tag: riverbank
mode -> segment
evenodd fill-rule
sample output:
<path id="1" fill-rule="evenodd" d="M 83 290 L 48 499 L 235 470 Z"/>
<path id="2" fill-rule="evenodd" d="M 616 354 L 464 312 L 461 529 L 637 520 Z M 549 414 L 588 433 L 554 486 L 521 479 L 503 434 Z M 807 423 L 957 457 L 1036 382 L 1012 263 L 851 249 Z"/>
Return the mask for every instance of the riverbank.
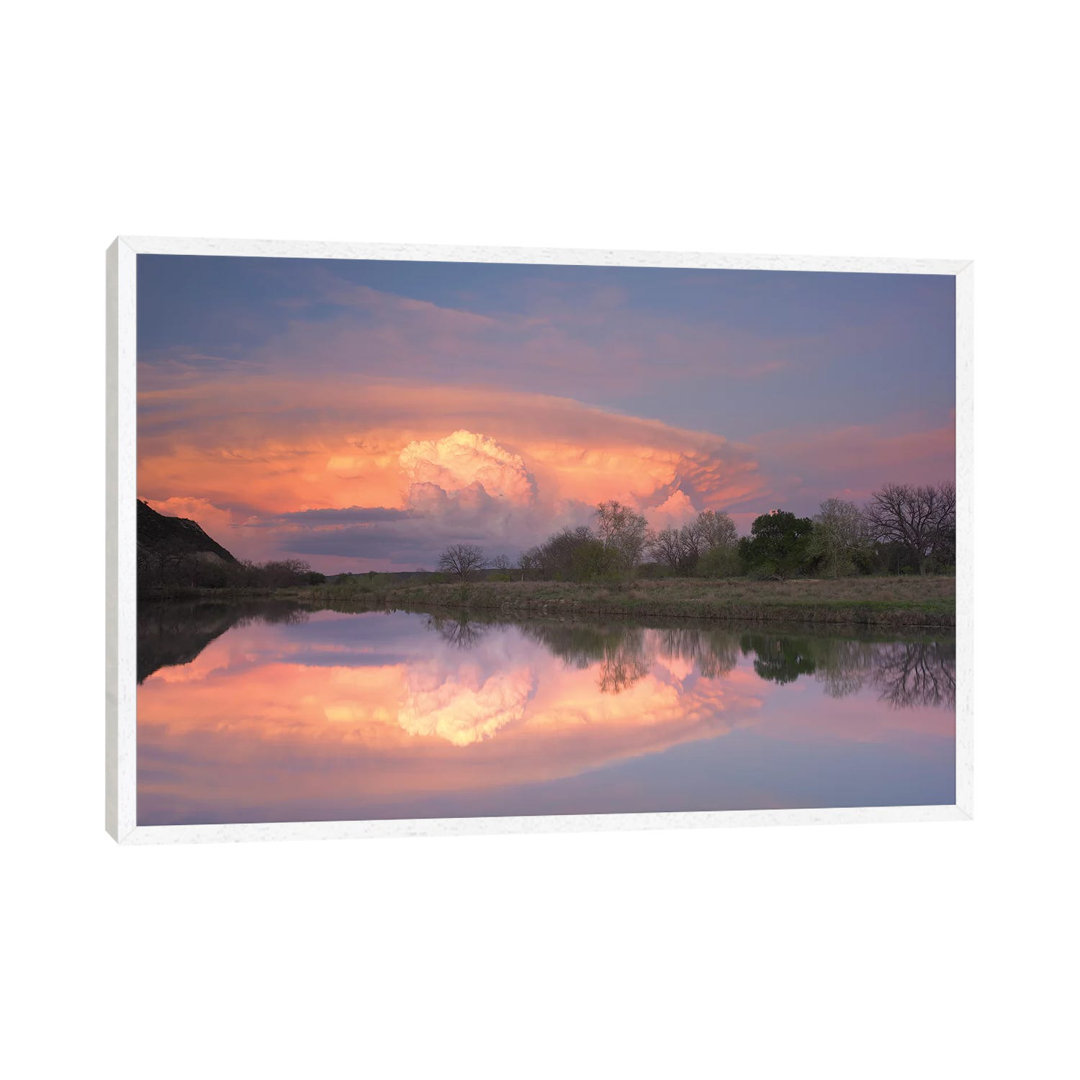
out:
<path id="1" fill-rule="evenodd" d="M 676 578 L 610 583 L 528 582 L 514 581 L 437 584 L 379 581 L 357 576 L 346 585 L 305 586 L 276 590 L 200 590 L 187 596 L 231 601 L 256 598 L 287 600 L 309 607 L 349 604 L 433 611 L 476 612 L 557 616 L 625 616 L 835 624 L 892 628 L 952 628 L 955 624 L 955 579 L 948 577 L 878 577 L 773 581 L 694 579 Z"/>
<path id="2" fill-rule="evenodd" d="M 395 588 L 387 599 L 402 606 L 442 610 L 487 611 L 550 615 L 617 615 L 828 623 L 902 627 L 953 627 L 955 623 L 955 581 L 951 578 L 861 578 L 857 579 L 772 581 L 675 579 L 608 584 L 582 584 L 555 582 L 481 582 L 464 585 L 425 585 Z"/>

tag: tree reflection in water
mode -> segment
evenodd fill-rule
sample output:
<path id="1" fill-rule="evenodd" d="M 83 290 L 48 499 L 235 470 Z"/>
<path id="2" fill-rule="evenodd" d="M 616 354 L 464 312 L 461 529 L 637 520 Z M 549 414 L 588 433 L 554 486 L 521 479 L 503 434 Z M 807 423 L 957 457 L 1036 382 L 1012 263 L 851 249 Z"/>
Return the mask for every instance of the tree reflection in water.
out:
<path id="1" fill-rule="evenodd" d="M 501 613 L 409 612 L 197 603 L 140 609 L 138 670 L 154 672 L 137 689 L 139 823 L 165 825 L 229 821 L 362 820 L 884 805 L 945 805 L 955 800 L 954 649 L 949 638 L 816 626 L 665 619 L 511 618 Z"/>
<path id="2" fill-rule="evenodd" d="M 755 672 L 763 679 L 780 684 L 795 682 L 800 676 L 813 676 L 831 697 L 840 698 L 855 694 L 869 685 L 877 689 L 882 700 L 895 707 L 955 705 L 955 644 L 935 641 L 877 642 L 872 640 L 756 631 L 739 634 L 723 628 L 684 626 L 650 629 L 625 622 L 604 624 L 569 621 L 519 621 L 498 619 L 515 625 L 527 636 L 540 643 L 570 666 L 581 670 L 599 664 L 598 686 L 602 693 L 619 694 L 647 675 L 656 661 L 679 659 L 692 664 L 703 678 L 719 679 L 734 669 L 740 654 L 752 659 Z M 438 617 L 428 622 L 445 640 L 464 649 L 475 644 L 484 631 L 472 619 Z"/>
<path id="3" fill-rule="evenodd" d="M 920 706 L 954 706 L 956 686 L 955 663 L 955 643 L 937 641 L 877 642 L 836 638 L 786 637 L 744 634 L 742 645 L 744 653 L 755 653 L 754 667 L 759 676 L 780 683 L 791 682 L 802 674 L 812 675 L 823 684 L 826 694 L 839 699 L 854 694 L 868 685 L 878 690 L 880 699 L 897 708 Z"/>
<path id="4" fill-rule="evenodd" d="M 955 646 L 938 643 L 897 643 L 879 646 L 872 674 L 874 685 L 878 687 L 882 699 L 897 708 L 913 705 L 955 705 Z"/>
<path id="5" fill-rule="evenodd" d="M 525 635 L 542 644 L 569 667 L 584 670 L 594 664 L 599 664 L 598 686 L 601 692 L 618 694 L 643 678 L 651 669 L 655 652 L 643 627 L 625 623 L 607 624 L 588 624 L 573 622 L 530 622 L 517 624 Z"/>
<path id="6" fill-rule="evenodd" d="M 658 630 L 661 655 L 686 661 L 695 665 L 704 678 L 719 678 L 733 670 L 738 662 L 739 652 L 738 638 L 733 632 L 720 629 L 704 629 L 692 627 L 677 627 Z"/>
<path id="7" fill-rule="evenodd" d="M 877 690 L 881 700 L 898 709 L 915 706 L 954 706 L 956 689 L 954 640 L 875 641 L 869 636 L 823 636 L 815 632 L 789 633 L 757 629 L 741 633 L 719 626 L 685 624 L 648 627 L 626 621 L 599 623 L 565 619 L 511 619 L 499 615 L 429 615 L 426 626 L 450 646 L 466 651 L 480 645 L 492 625 L 512 625 L 574 669 L 583 670 L 598 665 L 598 687 L 603 694 L 620 694 L 646 676 L 657 662 L 682 661 L 707 680 L 722 678 L 735 668 L 741 656 L 751 658 L 758 677 L 783 685 L 809 675 L 822 684 L 826 695 L 841 699 L 869 687 Z M 140 683 L 160 667 L 188 664 L 228 628 L 254 621 L 291 623 L 309 618 L 309 611 L 287 602 L 255 601 L 231 604 L 212 602 L 139 604 L 138 615 L 138 679 Z"/>
<path id="8" fill-rule="evenodd" d="M 815 673 L 817 662 L 813 655 L 813 647 L 808 640 L 798 638 L 769 636 L 762 634 L 746 634 L 741 637 L 740 646 L 744 655 L 755 654 L 754 669 L 761 678 L 781 684 L 793 682 L 801 675 Z"/>
<path id="9" fill-rule="evenodd" d="M 456 648 L 467 649 L 475 647 L 485 634 L 487 627 L 464 616 L 452 617 L 433 615 L 428 617 L 427 628 L 435 631 L 448 644 Z"/>
<path id="10" fill-rule="evenodd" d="M 601 692 L 617 694 L 628 688 L 649 673 L 651 665 L 644 655 L 627 651 L 621 652 L 605 657 L 601 664 L 598 686 Z"/>

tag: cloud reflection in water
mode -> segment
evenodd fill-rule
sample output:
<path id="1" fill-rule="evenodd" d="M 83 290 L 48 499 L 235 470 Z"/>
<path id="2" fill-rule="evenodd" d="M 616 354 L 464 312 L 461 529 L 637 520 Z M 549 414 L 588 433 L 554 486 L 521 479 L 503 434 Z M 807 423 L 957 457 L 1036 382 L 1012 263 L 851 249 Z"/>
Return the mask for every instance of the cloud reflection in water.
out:
<path id="1" fill-rule="evenodd" d="M 141 671 L 147 672 L 138 695 L 139 824 L 383 818 L 488 813 L 616 812 L 743 808 L 742 803 L 786 806 L 801 777 L 771 777 L 768 761 L 789 758 L 792 746 L 813 744 L 845 778 L 854 777 L 853 745 L 875 745 L 885 754 L 893 779 L 867 791 L 895 802 L 909 789 L 920 802 L 928 797 L 916 763 L 932 755 L 934 777 L 947 777 L 953 737 L 954 660 L 948 644 L 791 636 L 684 625 L 654 627 L 545 620 L 518 623 L 439 618 L 408 614 L 318 612 L 303 620 L 264 621 L 247 613 L 232 626 L 220 608 L 179 612 L 175 605 L 140 612 Z M 674 748 L 697 745 L 694 783 L 681 785 L 671 769 Z M 761 795 L 733 795 L 731 769 L 767 785 Z M 557 790 L 571 782 L 586 793 L 561 806 Z M 700 775 L 705 761 L 720 750 L 713 783 Z M 632 764 L 637 778 L 631 785 L 616 776 Z M 811 796 L 837 806 L 827 790 Z M 940 801 L 953 801 L 942 778 Z"/>

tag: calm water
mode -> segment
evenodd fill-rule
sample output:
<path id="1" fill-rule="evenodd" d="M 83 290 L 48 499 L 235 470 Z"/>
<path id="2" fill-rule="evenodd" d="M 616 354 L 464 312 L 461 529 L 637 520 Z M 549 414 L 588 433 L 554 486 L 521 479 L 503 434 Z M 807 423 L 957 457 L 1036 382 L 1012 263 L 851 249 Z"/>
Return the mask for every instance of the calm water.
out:
<path id="1" fill-rule="evenodd" d="M 701 624 L 457 619 L 402 613 L 301 612 L 275 605 L 169 605 L 144 607 L 139 619 L 138 820 L 140 825 L 927 804 L 954 803 L 954 640 L 886 640 Z"/>

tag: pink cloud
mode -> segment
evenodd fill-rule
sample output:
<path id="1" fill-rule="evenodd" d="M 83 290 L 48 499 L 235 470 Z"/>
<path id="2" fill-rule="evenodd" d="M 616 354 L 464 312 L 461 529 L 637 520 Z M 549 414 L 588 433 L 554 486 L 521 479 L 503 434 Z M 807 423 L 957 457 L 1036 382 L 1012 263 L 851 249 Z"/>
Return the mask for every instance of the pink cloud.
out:
<path id="1" fill-rule="evenodd" d="M 410 490 L 419 485 L 433 485 L 447 492 L 460 492 L 479 485 L 487 495 L 523 505 L 533 502 L 536 494 L 536 484 L 519 455 L 507 451 L 491 438 L 461 429 L 439 440 L 418 440 L 408 443 L 399 454 L 399 464 L 410 485 Z"/>
<path id="2" fill-rule="evenodd" d="M 688 496 L 680 489 L 675 489 L 664 502 L 650 509 L 646 516 L 651 527 L 658 530 L 674 527 L 678 528 L 694 518 L 698 511 Z"/>
<path id="3" fill-rule="evenodd" d="M 751 452 L 719 436 L 598 410 L 570 399 L 486 389 L 367 382 L 356 385 L 258 379 L 188 383 L 143 390 L 139 437 L 139 492 L 154 502 L 197 499 L 216 508 L 223 527 L 261 525 L 231 532 L 237 555 L 246 555 L 271 534 L 285 550 L 310 523 L 268 520 L 324 508 L 374 507 L 413 515 L 391 524 L 367 521 L 340 535 L 349 560 L 372 558 L 370 541 L 380 534 L 428 539 L 428 548 L 405 545 L 403 569 L 432 563 L 431 544 L 480 539 L 512 553 L 539 542 L 565 524 L 585 524 L 599 501 L 618 498 L 661 520 L 688 516 L 705 508 L 726 509 L 763 488 Z M 331 565 L 313 555 L 332 551 L 307 543 L 315 564 L 328 569 L 350 569 L 350 561 Z M 324 538 L 338 526 L 323 523 Z"/>

